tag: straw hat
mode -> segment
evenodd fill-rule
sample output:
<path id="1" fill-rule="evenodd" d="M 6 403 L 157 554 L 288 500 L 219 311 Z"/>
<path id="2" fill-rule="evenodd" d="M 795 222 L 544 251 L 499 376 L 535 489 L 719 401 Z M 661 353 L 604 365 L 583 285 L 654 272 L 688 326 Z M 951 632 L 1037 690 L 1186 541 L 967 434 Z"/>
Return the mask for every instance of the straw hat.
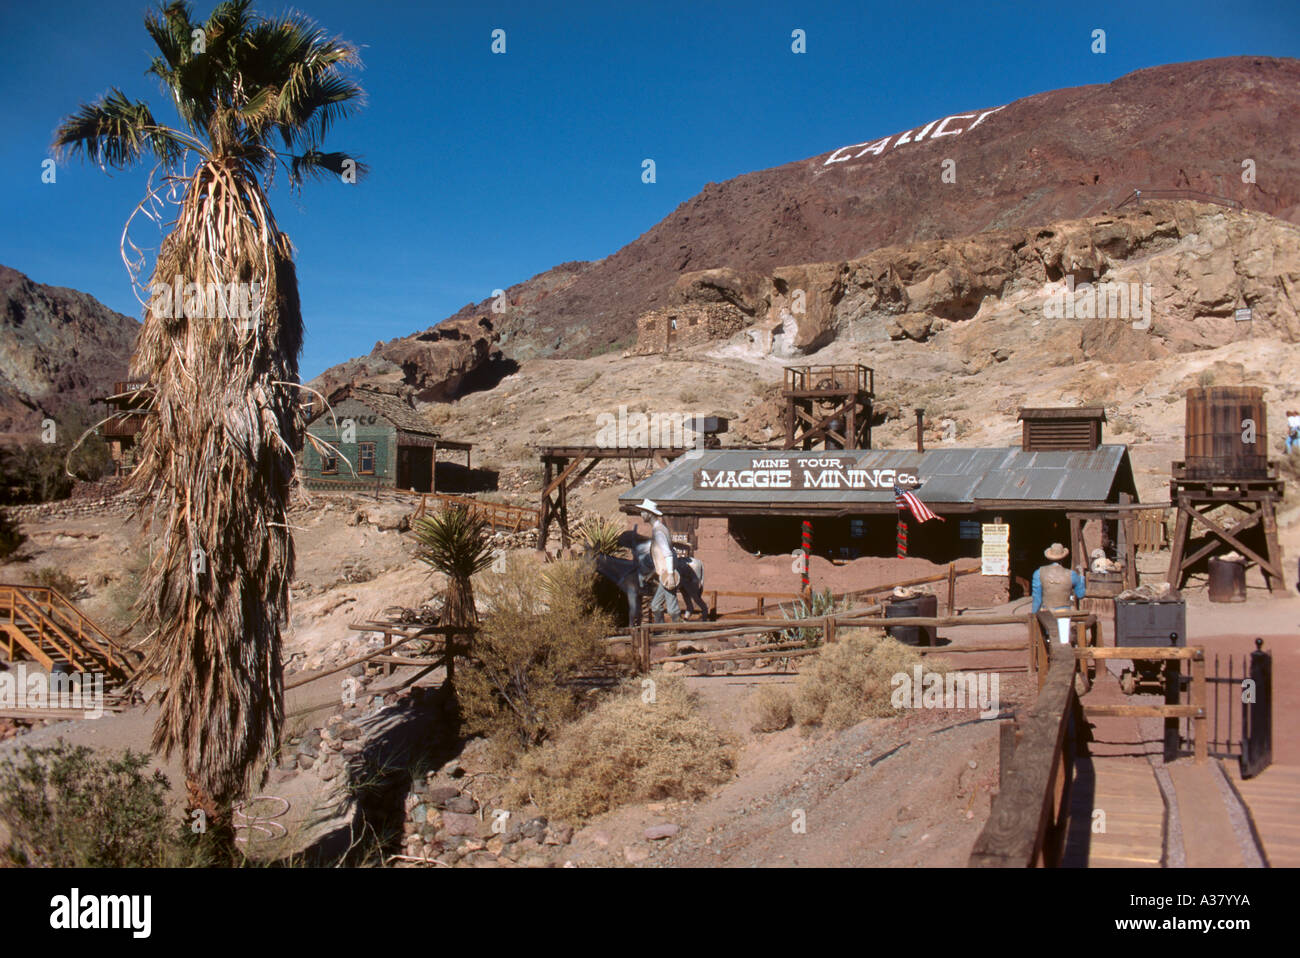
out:
<path id="1" fill-rule="evenodd" d="M 1058 542 L 1052 544 L 1045 550 L 1044 554 L 1047 559 L 1054 561 L 1058 561 L 1068 557 L 1069 553 L 1068 549 Z"/>
<path id="2" fill-rule="evenodd" d="M 662 516 L 663 514 L 655 502 L 645 497 L 637 508 L 641 511 L 650 513 L 657 516 Z"/>

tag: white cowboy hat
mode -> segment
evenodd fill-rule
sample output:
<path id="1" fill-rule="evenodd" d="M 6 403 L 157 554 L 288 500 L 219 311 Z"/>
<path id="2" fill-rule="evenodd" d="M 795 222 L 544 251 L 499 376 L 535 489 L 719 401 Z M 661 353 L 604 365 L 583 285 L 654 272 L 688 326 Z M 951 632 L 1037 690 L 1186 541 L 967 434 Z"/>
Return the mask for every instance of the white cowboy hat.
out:
<path id="1" fill-rule="evenodd" d="M 1068 557 L 1069 551 L 1065 546 L 1060 543 L 1053 543 L 1044 552 L 1045 557 L 1053 561 L 1059 560 Z"/>
<path id="2" fill-rule="evenodd" d="M 656 504 L 652 500 L 645 498 L 637 507 L 640 511 L 647 512 L 661 517 L 663 514 Z"/>
<path id="3" fill-rule="evenodd" d="M 1103 549 L 1099 548 L 1093 550 L 1090 554 L 1090 558 L 1104 557 L 1105 553 Z"/>

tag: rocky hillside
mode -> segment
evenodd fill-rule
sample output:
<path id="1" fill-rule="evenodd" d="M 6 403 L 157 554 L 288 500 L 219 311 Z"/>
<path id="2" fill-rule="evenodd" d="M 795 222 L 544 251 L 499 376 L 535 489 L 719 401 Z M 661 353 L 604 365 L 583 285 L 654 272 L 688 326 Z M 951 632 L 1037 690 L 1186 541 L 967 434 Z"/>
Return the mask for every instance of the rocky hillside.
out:
<path id="1" fill-rule="evenodd" d="M 502 355 L 495 345 L 499 338 L 488 315 L 449 320 L 419 333 L 376 344 L 370 354 L 331 367 L 309 382 L 309 386 L 327 396 L 339 386 L 353 382 L 400 385 L 407 388 L 420 401 L 433 402 L 449 399 L 462 390 L 473 375 L 486 375 Z"/>
<path id="2" fill-rule="evenodd" d="M 583 356 L 632 343 L 636 316 L 664 304 L 675 281 L 684 272 L 724 267 L 768 272 L 782 265 L 862 258 L 879 247 L 962 237 L 988 230 L 1023 229 L 1111 209 L 1135 188 L 1195 190 L 1236 200 L 1248 208 L 1300 223 L 1300 153 L 1291 148 L 1300 120 L 1300 60 L 1238 57 L 1163 66 L 1139 71 L 1107 84 L 1050 91 L 1006 104 L 953 104 L 955 112 L 912 129 L 708 186 L 639 238 L 598 263 L 568 263 L 507 290 L 508 309 L 493 316 L 505 355 L 521 360 L 539 356 Z M 455 320 L 491 313 L 491 301 L 462 308 Z M 1244 160 L 1253 160 L 1254 182 L 1243 182 Z M 942 179 L 946 159 L 954 161 L 952 183 Z"/>
<path id="3" fill-rule="evenodd" d="M 33 441 L 38 438 L 41 420 L 49 415 L 57 421 L 60 412 L 111 392 L 114 382 L 125 378 L 140 323 L 110 309 L 90 295 L 70 289 L 39 284 L 11 268 L 0 266 L 0 443 Z"/>

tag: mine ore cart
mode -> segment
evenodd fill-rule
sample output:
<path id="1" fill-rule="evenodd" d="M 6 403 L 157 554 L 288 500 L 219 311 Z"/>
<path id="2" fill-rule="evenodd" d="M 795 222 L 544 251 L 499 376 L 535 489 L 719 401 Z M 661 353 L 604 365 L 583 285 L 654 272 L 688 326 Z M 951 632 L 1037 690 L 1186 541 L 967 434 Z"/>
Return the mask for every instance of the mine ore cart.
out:
<path id="1" fill-rule="evenodd" d="M 1176 593 L 1170 593 L 1165 596 L 1150 599 L 1132 598 L 1116 598 L 1114 633 L 1116 647 L 1186 647 L 1186 602 Z M 1120 674 L 1121 691 L 1130 695 L 1140 690 L 1158 691 L 1161 685 L 1161 673 L 1165 666 L 1164 662 L 1157 660 L 1138 660 Z"/>

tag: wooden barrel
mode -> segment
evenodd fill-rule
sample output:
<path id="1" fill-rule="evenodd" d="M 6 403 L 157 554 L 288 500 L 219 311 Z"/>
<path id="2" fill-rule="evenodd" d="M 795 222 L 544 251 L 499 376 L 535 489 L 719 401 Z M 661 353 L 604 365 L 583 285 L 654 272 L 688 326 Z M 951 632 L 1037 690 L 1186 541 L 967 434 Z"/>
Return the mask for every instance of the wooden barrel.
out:
<path id="1" fill-rule="evenodd" d="M 1264 478 L 1267 474 L 1266 408 L 1262 387 L 1200 387 L 1188 389 L 1186 396 L 1185 461 L 1187 477 L 1199 479 L 1232 478 Z"/>

